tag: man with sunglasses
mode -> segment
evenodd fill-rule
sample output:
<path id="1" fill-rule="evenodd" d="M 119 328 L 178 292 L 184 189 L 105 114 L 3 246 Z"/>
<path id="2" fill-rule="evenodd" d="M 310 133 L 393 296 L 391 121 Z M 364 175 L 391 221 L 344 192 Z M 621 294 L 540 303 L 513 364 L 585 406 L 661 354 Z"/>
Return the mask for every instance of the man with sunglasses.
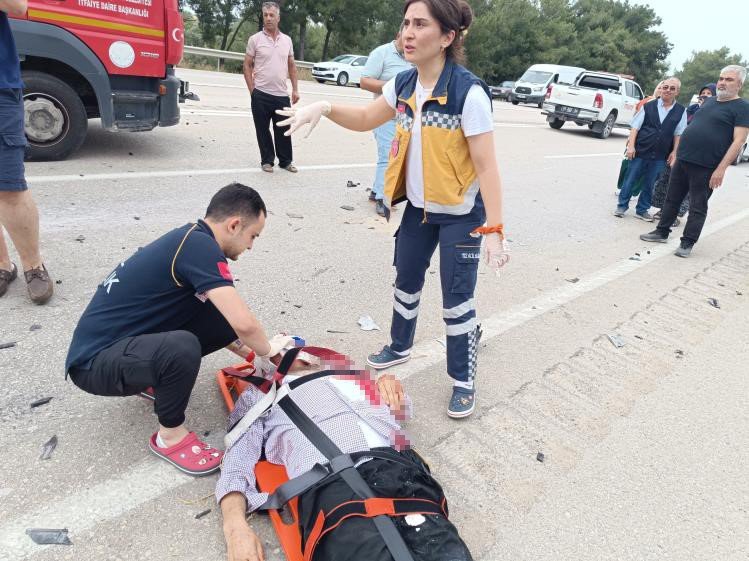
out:
<path id="1" fill-rule="evenodd" d="M 636 114 L 631 123 L 631 130 L 626 149 L 626 157 L 631 160 L 624 179 L 614 215 L 622 218 L 628 209 L 633 188 L 641 178 L 642 187 L 636 208 L 636 216 L 647 222 L 653 222 L 653 217 L 649 212 L 655 180 L 667 164 L 673 164 L 680 137 L 687 125 L 685 107 L 675 101 L 680 89 L 680 82 L 675 76 L 662 81 L 660 97 L 645 104 L 642 110 Z"/>

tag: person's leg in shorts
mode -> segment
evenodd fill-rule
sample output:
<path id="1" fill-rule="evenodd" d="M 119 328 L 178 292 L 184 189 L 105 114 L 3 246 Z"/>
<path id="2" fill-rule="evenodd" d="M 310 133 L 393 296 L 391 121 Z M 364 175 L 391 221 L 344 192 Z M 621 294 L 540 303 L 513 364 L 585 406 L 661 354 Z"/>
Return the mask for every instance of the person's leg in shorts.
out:
<path id="1" fill-rule="evenodd" d="M 5 228 L 19 255 L 30 298 L 37 304 L 47 303 L 53 293 L 53 284 L 42 261 L 39 248 L 39 220 L 38 211 L 25 182 L 24 158 L 26 142 L 24 131 L 23 98 L 21 89 L 0 89 L 0 224 Z M 15 267 L 11 262 L 4 238 L 0 235 L 0 295 L 7 289 L 7 285 L 15 276 Z"/>

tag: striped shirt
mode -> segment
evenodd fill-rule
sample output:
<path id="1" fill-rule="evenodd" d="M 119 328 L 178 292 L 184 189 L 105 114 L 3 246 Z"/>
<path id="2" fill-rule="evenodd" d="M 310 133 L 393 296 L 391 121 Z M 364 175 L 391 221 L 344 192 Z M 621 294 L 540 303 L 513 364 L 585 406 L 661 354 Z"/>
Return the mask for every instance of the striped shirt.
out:
<path id="1" fill-rule="evenodd" d="M 408 442 L 398 422 L 391 413 L 388 406 L 366 388 L 377 387 L 373 384 L 368 384 L 364 373 L 365 382 L 349 377 L 323 378 L 303 384 L 290 392 L 292 399 L 345 454 L 371 449 L 372 436 L 365 435 L 371 428 L 383 442 L 399 449 Z M 264 449 L 266 461 L 285 466 L 289 477 L 293 478 L 308 471 L 317 463 L 327 463 L 326 459 L 290 420 L 280 407 L 275 406 L 256 421 L 224 456 L 221 473 L 216 489 L 217 503 L 229 492 L 241 492 L 246 496 L 248 513 L 255 510 L 267 500 L 268 494 L 257 491 L 254 469 Z M 240 396 L 228 420 L 228 426 L 232 427 L 263 395 L 255 387 L 251 387 Z M 403 418 L 411 417 L 411 400 L 407 398 Z M 361 423 L 367 426 L 362 431 Z"/>

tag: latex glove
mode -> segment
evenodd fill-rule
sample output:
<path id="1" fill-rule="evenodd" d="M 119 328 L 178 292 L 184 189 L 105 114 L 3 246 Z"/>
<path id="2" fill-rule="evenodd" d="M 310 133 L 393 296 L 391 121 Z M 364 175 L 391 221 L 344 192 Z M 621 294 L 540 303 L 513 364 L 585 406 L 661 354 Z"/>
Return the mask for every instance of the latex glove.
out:
<path id="1" fill-rule="evenodd" d="M 278 355 L 288 348 L 291 348 L 295 346 L 295 340 L 290 336 L 281 334 L 277 334 L 269 340 L 270 346 L 270 351 L 265 355 L 261 355 L 261 358 L 267 359 L 269 360 Z"/>
<path id="2" fill-rule="evenodd" d="M 500 237 L 500 233 L 495 233 L 485 234 L 484 247 L 484 257 L 486 264 L 494 270 L 497 276 L 499 276 L 500 270 L 510 259 L 509 248 L 504 238 Z"/>
<path id="3" fill-rule="evenodd" d="M 330 103 L 326 101 L 320 101 L 298 108 L 288 108 L 276 110 L 276 113 L 289 118 L 277 123 L 278 126 L 289 126 L 289 130 L 284 133 L 285 137 L 292 134 L 304 124 L 309 124 L 310 126 L 304 138 L 307 138 L 318 123 L 322 116 L 326 116 L 331 112 L 332 108 Z"/>

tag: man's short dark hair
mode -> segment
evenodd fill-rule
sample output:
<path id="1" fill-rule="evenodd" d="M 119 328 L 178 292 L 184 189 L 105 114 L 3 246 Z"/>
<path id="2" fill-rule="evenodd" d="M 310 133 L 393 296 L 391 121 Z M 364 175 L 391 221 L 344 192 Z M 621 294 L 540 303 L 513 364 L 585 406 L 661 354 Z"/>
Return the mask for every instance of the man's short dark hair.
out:
<path id="1" fill-rule="evenodd" d="M 225 186 L 218 191 L 212 198 L 207 208 L 205 217 L 217 221 L 221 221 L 232 216 L 239 216 L 244 219 L 255 220 L 259 217 L 261 212 L 267 217 L 267 212 L 265 204 L 257 191 L 248 186 L 236 182 Z"/>

